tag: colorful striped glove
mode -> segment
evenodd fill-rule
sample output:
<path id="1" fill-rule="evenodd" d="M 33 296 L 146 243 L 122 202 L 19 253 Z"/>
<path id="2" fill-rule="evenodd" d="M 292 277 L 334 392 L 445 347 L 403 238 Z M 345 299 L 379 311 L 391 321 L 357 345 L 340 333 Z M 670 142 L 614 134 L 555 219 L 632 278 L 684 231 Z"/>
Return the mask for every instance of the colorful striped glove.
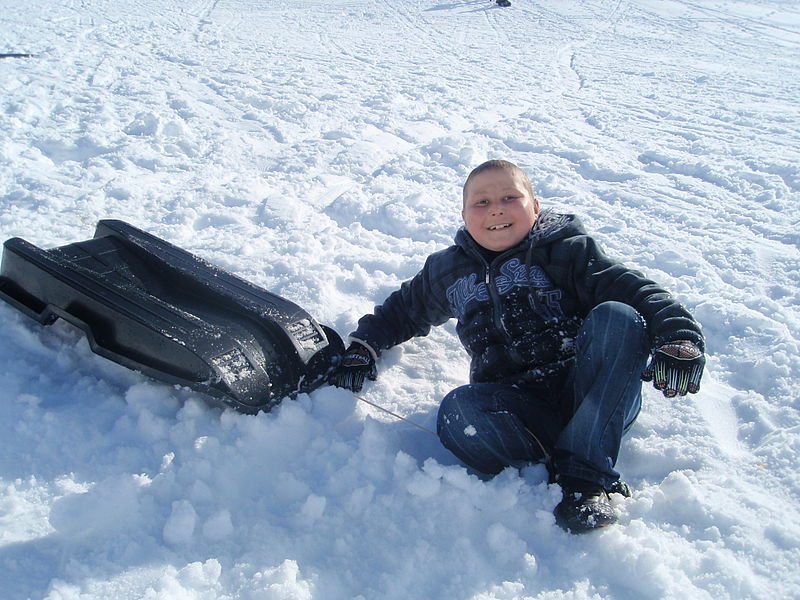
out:
<path id="1" fill-rule="evenodd" d="M 641 376 L 644 381 L 652 381 L 655 388 L 662 391 L 665 397 L 685 396 L 687 392 L 696 394 L 700 388 L 700 383 L 705 363 L 704 353 L 693 342 L 685 340 L 677 340 L 663 345 L 655 350 L 651 360 Z"/>

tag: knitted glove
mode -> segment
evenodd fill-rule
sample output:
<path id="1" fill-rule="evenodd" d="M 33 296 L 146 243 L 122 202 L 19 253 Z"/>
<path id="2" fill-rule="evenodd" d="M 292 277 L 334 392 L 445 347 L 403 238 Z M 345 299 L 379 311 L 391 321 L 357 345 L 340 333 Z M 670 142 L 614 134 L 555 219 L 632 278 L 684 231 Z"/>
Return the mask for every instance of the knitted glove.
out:
<path id="1" fill-rule="evenodd" d="M 647 381 L 652 381 L 655 388 L 662 391 L 665 397 L 684 396 L 687 392 L 696 393 L 700 390 L 700 383 L 705 363 L 705 358 L 702 351 L 691 341 L 683 340 L 677 340 L 663 345 L 655 350 L 650 362 L 642 374 L 642 380 Z"/>
<path id="2" fill-rule="evenodd" d="M 371 351 L 361 343 L 352 342 L 340 359 L 330 376 L 328 380 L 329 384 L 338 387 L 349 389 L 354 392 L 359 392 L 362 388 L 365 378 L 375 381 L 377 374 L 377 370 L 375 360 Z"/>

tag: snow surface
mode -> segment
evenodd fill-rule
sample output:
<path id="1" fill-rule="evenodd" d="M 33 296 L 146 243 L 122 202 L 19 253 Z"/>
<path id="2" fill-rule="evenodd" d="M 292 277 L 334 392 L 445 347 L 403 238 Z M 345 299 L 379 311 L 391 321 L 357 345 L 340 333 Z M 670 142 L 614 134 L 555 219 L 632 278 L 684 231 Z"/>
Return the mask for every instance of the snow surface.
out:
<path id="1" fill-rule="evenodd" d="M 121 218 L 297 303 L 343 335 L 437 249 L 447 246 L 459 225 L 460 185 L 471 168 L 488 157 L 510 158 L 529 171 L 543 205 L 580 214 L 608 251 L 668 286 L 702 322 L 708 338 L 708 369 L 700 395 L 673 401 L 647 388 L 643 413 L 623 445 L 619 468 L 635 490 L 632 499 L 615 498 L 620 524 L 586 536 L 572 536 L 555 527 L 552 510 L 560 495 L 539 466 L 484 481 L 471 475 L 427 433 L 357 400 L 344 390 L 324 388 L 254 417 L 210 407 L 200 395 L 149 380 L 92 354 L 83 335 L 61 321 L 46 329 L 2 303 L 0 359 L 0 596 L 10 599 L 397 599 L 800 598 L 800 524 L 798 520 L 800 449 L 800 6 L 793 0 L 517 0 L 506 10 L 487 0 L 26 0 L 0 0 L 0 53 L 29 53 L 31 58 L 0 58 L 0 234 L 49 248 L 90 238 L 99 218 Z M 425 427 L 433 428 L 439 398 L 467 379 L 467 359 L 449 324 L 387 353 L 363 396 Z"/>

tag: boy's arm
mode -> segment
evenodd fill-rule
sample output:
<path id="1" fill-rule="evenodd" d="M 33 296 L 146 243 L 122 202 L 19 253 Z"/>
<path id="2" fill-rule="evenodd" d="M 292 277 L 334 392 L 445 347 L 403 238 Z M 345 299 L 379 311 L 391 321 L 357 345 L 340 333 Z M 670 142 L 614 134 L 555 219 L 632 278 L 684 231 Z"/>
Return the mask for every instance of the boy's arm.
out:
<path id="1" fill-rule="evenodd" d="M 699 325 L 685 308 L 664 289 L 638 272 L 606 257 L 593 239 L 588 236 L 580 236 L 580 240 L 573 240 L 570 263 L 574 268 L 572 280 L 587 312 L 600 303 L 612 300 L 623 302 L 634 307 L 645 320 L 652 340 L 653 356 L 642 377 L 646 381 L 652 381 L 655 388 L 661 391 L 668 397 L 698 392 L 705 362 L 704 351 L 704 338 Z"/>
<path id="2" fill-rule="evenodd" d="M 586 312 L 604 301 L 619 301 L 634 307 L 646 321 L 654 348 L 679 340 L 689 341 L 697 345 L 700 350 L 704 351 L 704 338 L 699 325 L 688 311 L 665 289 L 639 272 L 607 257 L 591 236 L 577 236 L 570 240 L 568 262 L 572 270 L 571 282 Z"/>
<path id="3" fill-rule="evenodd" d="M 446 300 L 444 290 L 440 279 L 434 276 L 435 269 L 430 257 L 421 271 L 412 279 L 404 283 L 370 314 L 365 315 L 359 320 L 357 328 L 351 335 L 351 339 L 365 343 L 379 356 L 383 350 L 393 347 L 413 337 L 427 335 L 431 327 L 442 324 L 453 316 L 449 304 Z"/>
<path id="4" fill-rule="evenodd" d="M 432 277 L 431 257 L 422 270 L 413 279 L 402 284 L 401 288 L 390 295 L 382 305 L 376 307 L 373 313 L 363 316 L 359 321 L 357 330 L 350 335 L 350 345 L 329 376 L 329 384 L 349 389 L 359 393 L 366 378 L 374 380 L 377 376 L 376 361 L 382 350 L 392 347 L 415 336 L 427 335 L 431 326 L 441 324 L 451 317 L 448 303 L 442 301 L 444 294 L 439 278 Z"/>

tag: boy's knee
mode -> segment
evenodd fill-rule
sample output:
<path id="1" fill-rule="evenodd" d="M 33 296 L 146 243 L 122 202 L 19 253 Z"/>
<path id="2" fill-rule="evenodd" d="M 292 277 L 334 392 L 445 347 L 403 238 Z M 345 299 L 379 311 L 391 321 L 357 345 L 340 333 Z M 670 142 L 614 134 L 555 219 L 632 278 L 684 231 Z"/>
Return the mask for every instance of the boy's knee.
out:
<path id="1" fill-rule="evenodd" d="M 636 309 L 624 303 L 613 301 L 608 301 L 600 304 L 591 310 L 586 320 L 592 323 L 596 323 L 616 331 L 623 335 L 635 335 L 644 336 L 647 328 L 645 320 Z"/>
<path id="2" fill-rule="evenodd" d="M 474 430 L 480 423 L 484 423 L 496 404 L 493 394 L 487 391 L 485 385 L 477 384 L 469 384 L 456 388 L 445 395 L 440 404 L 437 416 L 437 434 L 443 445 L 461 457 L 459 451 L 455 448 L 471 447 L 482 441 L 475 439 Z"/>
<path id="3" fill-rule="evenodd" d="M 586 344 L 591 339 L 593 344 L 599 344 L 605 347 L 629 350 L 637 356 L 645 357 L 649 352 L 649 339 L 646 322 L 637 310 L 623 302 L 609 301 L 600 304 L 590 311 L 579 335 L 579 343 Z"/>
<path id="4" fill-rule="evenodd" d="M 638 312 L 631 305 L 616 301 L 606 301 L 593 308 L 589 313 L 589 317 L 627 321 L 644 326 L 644 320 Z"/>
<path id="5" fill-rule="evenodd" d="M 437 432 L 440 438 L 447 435 L 447 432 L 451 427 L 464 420 L 462 401 L 465 394 L 469 394 L 468 386 L 462 386 L 451 391 L 445 395 L 440 404 L 437 417 Z"/>

